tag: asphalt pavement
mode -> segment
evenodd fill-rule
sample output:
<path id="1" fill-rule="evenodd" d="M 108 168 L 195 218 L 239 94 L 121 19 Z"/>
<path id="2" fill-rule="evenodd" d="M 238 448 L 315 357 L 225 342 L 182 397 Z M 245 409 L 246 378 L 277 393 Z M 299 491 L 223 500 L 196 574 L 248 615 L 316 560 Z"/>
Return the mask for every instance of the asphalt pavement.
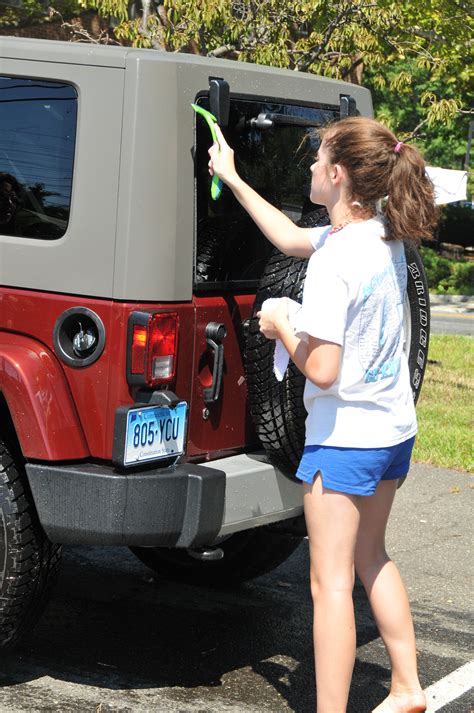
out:
<path id="1" fill-rule="evenodd" d="M 466 296 L 450 296 L 430 294 L 431 318 L 431 332 L 441 334 L 458 334 L 468 336 L 474 336 L 474 298 Z"/>
<path id="2" fill-rule="evenodd" d="M 313 713 L 315 707 L 307 540 L 303 542 L 288 561 L 273 572 L 233 590 L 212 590 L 168 582 L 145 568 L 126 548 L 67 547 L 59 581 L 41 621 L 14 652 L 3 653 L 0 668 L 0 713 L 288 713 Z M 469 474 L 415 464 L 395 503 L 388 531 L 389 551 L 403 573 L 412 605 L 417 634 L 420 675 L 423 687 L 433 692 L 429 711 L 444 713 L 474 713 L 474 689 L 465 690 L 466 666 L 473 658 L 471 605 L 472 599 L 473 561 L 470 553 L 473 531 L 472 521 L 473 481 Z M 357 655 L 348 713 L 368 713 L 386 694 L 389 683 L 389 665 L 360 583 L 356 583 L 354 594 L 358 633 Z M 432 331 L 473 334 L 474 299 L 431 296 Z M 464 686 L 458 684 L 464 672 Z"/>
<path id="3" fill-rule="evenodd" d="M 303 541 L 290 559 L 273 572 L 233 590 L 215 590 L 186 586 L 163 580 L 142 565 L 126 548 L 67 547 L 58 585 L 42 619 L 17 650 L 3 655 L 0 670 L 0 712 L 5 713 L 101 713 L 118 712 L 143 713 L 313 713 L 315 704 L 311 628 L 312 607 L 309 590 L 307 541 Z M 472 587 L 473 561 L 469 554 L 472 537 L 473 482 L 469 474 L 416 464 L 398 494 L 388 531 L 389 550 L 405 577 L 417 629 L 420 677 L 424 688 L 439 682 L 448 703 L 430 709 L 442 713 L 468 713 L 474 709 L 472 692 L 444 683 L 472 659 Z M 389 683 L 389 665 L 360 584 L 356 583 L 355 600 L 358 632 L 357 657 L 348 713 L 368 713 L 386 694 Z"/>

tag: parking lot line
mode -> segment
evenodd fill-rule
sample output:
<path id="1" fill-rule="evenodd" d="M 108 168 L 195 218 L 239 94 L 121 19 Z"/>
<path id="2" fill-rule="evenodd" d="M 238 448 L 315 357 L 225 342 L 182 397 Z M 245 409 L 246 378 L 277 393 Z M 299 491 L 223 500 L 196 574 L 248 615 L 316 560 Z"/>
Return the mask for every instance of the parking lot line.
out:
<path id="1" fill-rule="evenodd" d="M 464 319 L 474 319 L 474 315 L 470 314 L 458 313 L 447 312 L 443 312 L 437 311 L 439 312 L 431 312 L 431 317 L 441 317 L 445 318 Z"/>
<path id="2" fill-rule="evenodd" d="M 445 705 L 459 697 L 470 690 L 474 685 L 474 660 L 465 664 L 448 675 L 425 689 L 428 705 L 426 713 L 434 713 L 439 710 Z"/>

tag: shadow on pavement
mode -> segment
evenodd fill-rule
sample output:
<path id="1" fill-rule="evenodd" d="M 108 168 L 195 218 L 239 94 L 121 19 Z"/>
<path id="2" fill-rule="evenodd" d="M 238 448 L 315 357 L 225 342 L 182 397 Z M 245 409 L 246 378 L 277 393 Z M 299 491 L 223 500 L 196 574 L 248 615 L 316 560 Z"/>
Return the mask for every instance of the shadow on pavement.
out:
<path id="1" fill-rule="evenodd" d="M 281 711 L 312 712 L 315 707 L 311 622 L 312 612 L 308 581 L 307 546 L 305 541 L 285 564 L 270 574 L 231 590 L 212 590 L 161 580 L 142 565 L 125 548 L 66 548 L 59 582 L 48 608 L 30 637 L 16 649 L 3 656 L 0 686 L 16 685 L 48 676 L 61 681 L 112 690 L 185 689 L 187 703 L 192 705 L 193 695 L 213 702 L 242 703 L 254 711 L 271 710 L 262 705 L 265 686 L 260 684 L 259 676 L 272 687 L 270 702 L 277 691 L 282 698 Z M 360 713 L 360 694 L 364 695 L 364 710 L 371 710 L 386 694 L 388 670 L 370 663 L 357 662 L 349 711 Z M 362 587 L 356 584 L 355 598 L 360 646 L 378 637 Z"/>

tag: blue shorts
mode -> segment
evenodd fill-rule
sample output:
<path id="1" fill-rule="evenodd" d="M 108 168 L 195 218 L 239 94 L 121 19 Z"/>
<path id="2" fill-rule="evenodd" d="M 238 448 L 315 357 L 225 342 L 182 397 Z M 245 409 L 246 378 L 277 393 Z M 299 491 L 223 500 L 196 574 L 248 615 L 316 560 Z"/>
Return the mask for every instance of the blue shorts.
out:
<path id="1" fill-rule="evenodd" d="M 415 436 L 403 442 L 393 446 L 381 448 L 351 448 L 316 445 L 306 446 L 296 474 L 297 478 L 312 485 L 316 473 L 321 473 L 323 487 L 344 493 L 369 496 L 373 494 L 380 480 L 392 480 L 405 476 L 409 470 L 411 453 L 415 442 Z"/>

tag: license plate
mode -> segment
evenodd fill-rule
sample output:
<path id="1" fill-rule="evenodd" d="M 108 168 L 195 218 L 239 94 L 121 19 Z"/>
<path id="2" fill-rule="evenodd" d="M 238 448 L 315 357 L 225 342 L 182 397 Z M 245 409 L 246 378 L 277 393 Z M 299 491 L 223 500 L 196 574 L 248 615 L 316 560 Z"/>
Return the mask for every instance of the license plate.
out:
<path id="1" fill-rule="evenodd" d="M 186 430 L 187 410 L 187 402 L 179 402 L 175 408 L 151 406 L 128 410 L 127 416 L 124 454 L 123 461 L 124 465 L 129 465 L 140 462 L 170 458 L 178 458 L 184 451 L 184 442 Z"/>

